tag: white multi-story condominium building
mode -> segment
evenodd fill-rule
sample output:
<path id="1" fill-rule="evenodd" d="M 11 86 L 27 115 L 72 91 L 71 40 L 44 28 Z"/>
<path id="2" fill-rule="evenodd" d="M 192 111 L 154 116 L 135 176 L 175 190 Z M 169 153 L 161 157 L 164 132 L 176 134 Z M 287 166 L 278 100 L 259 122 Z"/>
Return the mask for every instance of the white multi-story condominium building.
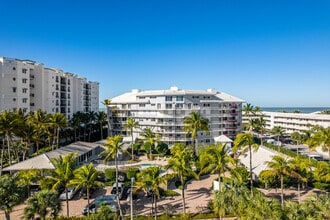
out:
<path id="1" fill-rule="evenodd" d="M 258 116 L 252 115 L 248 117 L 243 116 L 243 123 L 248 123 L 248 118 L 253 117 L 258 117 L 262 116 L 266 123 L 266 129 L 271 130 L 273 127 L 278 126 L 282 127 L 285 131 L 285 133 L 300 132 L 310 130 L 312 126 L 318 125 L 324 127 L 330 127 L 330 115 L 325 114 L 313 113 L 293 113 L 275 112 L 261 111 Z"/>
<path id="2" fill-rule="evenodd" d="M 222 92 L 219 92 L 212 89 L 205 90 L 180 90 L 176 87 L 171 87 L 171 90 L 154 90 L 148 91 L 132 90 L 132 91 L 113 98 L 111 101 L 111 105 L 108 110 L 113 113 L 111 115 L 112 130 L 113 134 L 128 135 L 124 125 L 129 117 L 131 117 L 138 121 L 141 127 L 135 131 L 134 136 L 138 137 L 142 129 L 149 127 L 156 133 L 161 135 L 161 140 L 170 145 L 179 142 L 187 144 L 192 144 L 192 139 L 182 130 L 184 117 L 194 110 L 198 111 L 202 117 L 209 119 L 209 125 L 210 135 L 206 134 L 204 131 L 200 131 L 197 136 L 200 143 L 214 143 L 214 138 L 221 135 L 225 135 L 233 139 L 242 129 L 242 106 L 243 100 L 237 98 Z"/>
<path id="3" fill-rule="evenodd" d="M 0 57 L 0 111 L 6 110 L 10 111 L 20 108 L 25 112 L 35 111 L 36 109 L 41 109 L 50 113 L 60 112 L 66 115 L 69 120 L 75 112 L 79 111 L 83 112 L 98 111 L 99 107 L 99 83 L 87 81 L 87 79 L 79 77 L 75 74 L 63 72 L 62 70 L 54 68 L 47 68 L 41 63 L 37 63 L 33 61 Z"/>

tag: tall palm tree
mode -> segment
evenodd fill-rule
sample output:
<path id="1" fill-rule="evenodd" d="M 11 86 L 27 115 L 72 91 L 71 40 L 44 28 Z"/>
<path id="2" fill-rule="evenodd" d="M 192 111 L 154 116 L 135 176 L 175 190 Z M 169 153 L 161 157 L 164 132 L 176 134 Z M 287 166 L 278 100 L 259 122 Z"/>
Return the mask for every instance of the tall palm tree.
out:
<path id="1" fill-rule="evenodd" d="M 31 169 L 29 170 L 23 170 L 18 172 L 19 180 L 20 183 L 27 186 L 27 195 L 29 196 L 31 195 L 30 192 L 31 183 L 36 183 L 40 178 L 40 171 L 36 169 Z"/>
<path id="2" fill-rule="evenodd" d="M 291 168 L 289 162 L 289 160 L 281 156 L 275 155 L 272 159 L 271 161 L 266 162 L 267 166 L 269 167 L 271 172 L 273 172 L 274 175 L 279 177 L 280 178 L 281 196 L 281 206 L 284 207 L 284 194 L 283 190 L 284 186 L 284 177 L 286 176 L 290 176 L 291 174 Z"/>
<path id="3" fill-rule="evenodd" d="M 207 172 L 213 171 L 213 172 L 218 174 L 219 188 L 221 192 L 221 179 L 224 174 L 226 170 L 230 170 L 231 169 L 230 164 L 234 164 L 235 163 L 234 158 L 233 158 L 228 154 L 228 150 L 225 146 L 220 143 L 217 146 L 211 145 L 205 148 L 201 153 L 199 158 L 202 162 L 204 160 L 205 162 L 200 163 L 205 165 L 201 168 L 202 172 L 206 171 Z"/>
<path id="4" fill-rule="evenodd" d="M 118 180 L 118 170 L 119 172 L 118 163 L 118 155 L 120 152 L 124 152 L 123 147 L 122 136 L 118 135 L 111 137 L 106 138 L 106 142 L 103 146 L 107 147 L 106 148 L 105 150 L 100 153 L 100 155 L 105 155 L 105 157 L 104 161 L 107 162 L 111 159 L 115 158 L 116 176 L 116 198 L 118 205 L 120 213 L 121 218 L 122 216 L 122 212 L 119 199 Z"/>
<path id="5" fill-rule="evenodd" d="M 89 207 L 90 201 L 90 190 L 97 187 L 102 186 L 102 182 L 98 181 L 97 179 L 101 174 L 101 172 L 96 170 L 96 169 L 92 163 L 88 164 L 90 165 L 85 165 L 79 168 L 74 171 L 74 178 L 71 182 L 71 184 L 75 186 L 78 189 L 85 187 L 87 192 L 88 205 Z"/>
<path id="6" fill-rule="evenodd" d="M 157 134 L 153 132 L 151 128 L 144 128 L 141 134 L 139 134 L 143 137 L 144 145 L 143 145 L 145 149 L 149 151 L 149 159 L 152 159 L 152 151 L 155 147 L 155 146 L 160 140 L 160 136 Z"/>
<path id="7" fill-rule="evenodd" d="M 261 136 L 261 145 L 263 145 L 263 135 L 266 130 L 266 122 L 263 117 L 259 117 L 258 119 L 257 117 L 257 131 L 260 132 Z"/>
<path id="8" fill-rule="evenodd" d="M 101 103 L 106 106 L 107 114 L 107 118 L 108 132 L 108 136 L 112 136 L 112 129 L 110 121 L 111 115 L 109 114 L 111 114 L 109 109 L 111 104 L 111 100 L 110 99 L 106 99 Z"/>
<path id="9" fill-rule="evenodd" d="M 254 141 L 253 135 L 249 133 L 241 133 L 237 135 L 235 140 L 234 143 L 234 151 L 235 153 L 239 148 L 248 147 L 244 149 L 248 149 L 249 153 L 249 161 L 250 165 L 249 169 L 250 173 L 250 180 L 251 196 L 253 196 L 253 181 L 252 162 L 252 150 L 257 151 L 259 147 Z M 244 150 L 243 151 L 244 153 Z"/>
<path id="10" fill-rule="evenodd" d="M 68 121 L 66 117 L 61 113 L 57 112 L 55 113 L 50 115 L 50 122 L 49 120 L 50 125 L 53 129 L 54 134 L 53 145 L 57 144 L 56 145 L 57 149 L 59 146 L 59 141 L 60 129 L 66 127 L 68 125 Z"/>
<path id="11" fill-rule="evenodd" d="M 66 196 L 67 216 L 69 216 L 69 208 L 68 191 L 68 187 L 71 186 L 71 182 L 74 177 L 75 164 L 77 156 L 77 155 L 73 153 L 70 153 L 64 156 L 60 156 L 57 158 L 52 158 L 51 161 L 54 165 L 56 169 L 51 172 L 51 175 L 44 180 L 47 184 L 51 185 L 52 190 L 56 190 L 60 188 L 60 187 L 64 187 L 65 189 Z"/>
<path id="12" fill-rule="evenodd" d="M 280 126 L 274 126 L 271 131 L 277 138 L 278 143 L 280 140 L 279 141 L 280 136 L 281 136 L 285 133 L 285 129 Z"/>
<path id="13" fill-rule="evenodd" d="M 13 112 L 3 111 L 0 115 L 0 133 L 2 133 L 4 137 L 3 139 L 3 143 L 1 157 L 1 170 L 0 172 L 2 172 L 4 158 L 3 157 L 4 153 L 4 149 L 5 143 L 7 144 L 8 160 L 10 166 L 11 164 L 11 154 L 10 147 L 14 133 L 16 126 L 16 121 Z"/>
<path id="14" fill-rule="evenodd" d="M 28 122 L 34 125 L 35 127 L 35 138 L 33 141 L 35 142 L 36 148 L 35 152 L 38 152 L 39 148 L 39 145 L 42 141 L 42 136 L 46 134 L 48 129 L 50 125 L 49 118 L 50 118 L 48 114 L 40 109 L 36 110 L 38 111 L 32 112 L 28 115 Z"/>
<path id="15" fill-rule="evenodd" d="M 244 116 L 250 116 L 252 113 L 254 116 L 254 106 L 252 104 L 248 103 L 247 104 L 243 106 Z"/>
<path id="16" fill-rule="evenodd" d="M 209 122 L 208 119 L 201 117 L 200 113 L 197 111 L 193 111 L 189 113 L 189 116 L 184 117 L 183 121 L 184 127 L 183 125 L 183 130 L 186 131 L 189 136 L 190 134 L 193 140 L 194 140 L 195 150 L 195 154 L 198 155 L 198 131 L 200 130 L 205 131 L 208 135 L 210 132 L 208 126 L 209 126 Z"/>
<path id="17" fill-rule="evenodd" d="M 137 189 L 143 189 L 147 191 L 151 189 L 153 198 L 153 201 L 155 205 L 155 219 L 157 219 L 157 199 L 161 198 L 160 197 L 160 195 L 159 186 L 163 183 L 165 183 L 166 179 L 161 175 L 162 173 L 161 167 L 157 166 L 154 166 L 147 168 L 138 173 L 136 185 L 137 185 Z"/>
<path id="18" fill-rule="evenodd" d="M 308 177 L 311 170 L 311 166 L 310 161 L 307 160 L 299 157 L 295 157 L 295 158 L 289 161 L 289 165 L 291 169 L 291 176 L 292 176 L 297 179 L 298 183 L 298 201 L 299 205 L 301 203 L 300 188 L 301 184 L 309 182 L 308 181 Z"/>
<path id="19" fill-rule="evenodd" d="M 23 219 L 27 220 L 34 219 L 36 215 L 40 217 L 41 220 L 45 220 L 47 215 L 50 214 L 51 217 L 56 219 L 61 209 L 61 202 L 56 191 L 47 190 L 43 190 L 38 192 L 31 197 L 27 201 L 26 207 L 24 208 L 24 212 Z"/>
<path id="20" fill-rule="evenodd" d="M 98 111 L 96 114 L 96 122 L 99 124 L 100 128 L 100 137 L 102 141 L 103 139 L 103 127 L 105 122 L 107 122 L 107 114 L 103 111 Z"/>
<path id="21" fill-rule="evenodd" d="M 181 191 L 182 199 L 183 211 L 184 219 L 186 214 L 185 192 L 185 188 L 186 180 L 188 176 L 193 176 L 196 178 L 198 178 L 196 174 L 193 170 L 193 152 L 184 145 L 184 144 L 180 143 L 176 143 L 171 149 L 171 153 L 173 156 L 168 160 L 168 164 L 166 165 L 166 169 L 170 170 L 174 173 L 172 174 L 177 177 L 181 181 L 182 187 L 182 193 Z"/>
<path id="22" fill-rule="evenodd" d="M 126 129 L 129 130 L 129 131 L 131 135 L 131 152 L 132 160 L 134 160 L 134 148 L 133 146 L 134 142 L 134 138 L 133 133 L 134 129 L 140 127 L 139 122 L 135 121 L 134 119 L 130 117 L 127 121 L 125 125 Z"/>

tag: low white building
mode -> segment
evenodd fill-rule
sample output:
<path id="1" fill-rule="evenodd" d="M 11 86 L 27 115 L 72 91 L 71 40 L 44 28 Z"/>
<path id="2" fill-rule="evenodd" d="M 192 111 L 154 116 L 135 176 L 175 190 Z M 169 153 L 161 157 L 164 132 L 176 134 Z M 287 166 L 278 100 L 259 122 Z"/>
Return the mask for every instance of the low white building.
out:
<path id="1" fill-rule="evenodd" d="M 310 126 L 318 125 L 326 128 L 330 126 L 330 115 L 326 114 L 312 113 L 295 113 L 273 112 L 263 111 L 257 116 L 249 116 L 252 117 L 258 117 L 262 116 L 266 122 L 266 129 L 271 129 L 276 126 L 280 126 L 284 129 L 286 133 L 300 132 L 310 130 L 309 124 Z M 243 122 L 248 122 L 248 117 L 244 117 Z"/>

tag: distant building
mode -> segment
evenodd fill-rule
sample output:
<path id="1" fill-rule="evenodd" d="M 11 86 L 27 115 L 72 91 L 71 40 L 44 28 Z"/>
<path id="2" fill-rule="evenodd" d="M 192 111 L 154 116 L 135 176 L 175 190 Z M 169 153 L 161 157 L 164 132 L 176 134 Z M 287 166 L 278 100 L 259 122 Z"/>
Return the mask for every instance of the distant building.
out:
<path id="1" fill-rule="evenodd" d="M 133 136 L 138 137 L 142 129 L 149 127 L 156 133 L 161 135 L 161 140 L 170 145 L 179 142 L 187 144 L 192 144 L 192 138 L 187 136 L 186 132 L 182 130 L 184 117 L 194 110 L 198 111 L 202 117 L 209 119 L 209 127 L 210 133 L 209 135 L 202 131 L 198 132 L 198 138 L 200 143 L 214 143 L 214 138 L 223 135 L 232 138 L 242 131 L 242 106 L 243 100 L 221 92 L 211 89 L 205 90 L 181 90 L 176 87 L 171 87 L 170 90 L 159 90 L 141 91 L 135 89 L 128 93 L 112 98 L 109 110 L 112 114 L 111 121 L 113 134 L 128 135 L 124 125 L 130 116 L 140 123 L 141 129 L 136 129 Z"/>
<path id="2" fill-rule="evenodd" d="M 313 126 L 318 125 L 324 127 L 330 127 L 330 115 L 326 114 L 312 113 L 292 113 L 276 112 L 272 112 L 262 111 L 259 116 L 253 116 L 243 117 L 243 122 L 246 123 L 248 122 L 248 118 L 253 117 L 257 117 L 262 116 L 266 122 L 266 129 L 271 130 L 273 127 L 278 126 L 282 127 L 286 133 L 300 132 L 310 130 L 310 125 Z"/>
<path id="3" fill-rule="evenodd" d="M 35 111 L 39 108 L 50 113 L 61 112 L 69 119 L 70 119 L 75 112 L 79 111 L 83 112 L 98 111 L 99 107 L 99 83 L 87 81 L 87 79 L 80 77 L 75 74 L 64 72 L 60 69 L 44 67 L 44 64 L 28 60 L 23 60 L 1 57 L 0 58 L 0 112 L 4 110 L 11 111 L 20 108 L 25 112 Z"/>

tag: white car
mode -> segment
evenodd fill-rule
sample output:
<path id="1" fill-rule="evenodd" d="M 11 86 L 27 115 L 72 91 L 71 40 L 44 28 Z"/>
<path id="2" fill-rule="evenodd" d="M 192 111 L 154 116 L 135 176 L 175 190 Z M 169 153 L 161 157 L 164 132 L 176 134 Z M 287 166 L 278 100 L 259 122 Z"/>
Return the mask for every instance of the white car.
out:
<path id="1" fill-rule="evenodd" d="M 68 190 L 68 198 L 69 200 L 72 199 L 77 192 L 77 188 L 76 190 L 75 187 L 69 187 Z M 65 190 L 60 194 L 59 198 L 62 200 L 66 200 L 66 192 Z"/>

